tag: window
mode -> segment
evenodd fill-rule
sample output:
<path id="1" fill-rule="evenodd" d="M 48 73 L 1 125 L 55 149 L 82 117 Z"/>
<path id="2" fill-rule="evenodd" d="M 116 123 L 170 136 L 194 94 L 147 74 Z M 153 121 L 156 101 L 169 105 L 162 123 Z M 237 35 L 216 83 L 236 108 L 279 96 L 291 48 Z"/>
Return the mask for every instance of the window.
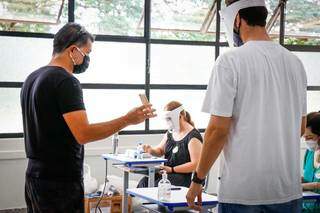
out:
<path id="1" fill-rule="evenodd" d="M 215 16 L 216 11 L 213 2 L 215 0 L 196 0 L 198 1 L 190 0 L 152 0 L 151 9 L 151 22 L 152 38 L 161 39 L 188 40 L 213 41 L 215 37 L 213 33 L 208 33 L 208 28 L 214 23 L 213 20 Z"/>
<path id="2" fill-rule="evenodd" d="M 316 0 L 289 0 L 287 4 L 286 23 L 286 44 L 313 45 L 320 45 L 320 1 Z"/>
<path id="3" fill-rule="evenodd" d="M 216 9 L 218 1 L 225 7 L 224 0 L 110 0 L 41 0 L 37 1 L 25 0 L 1 0 L 0 5 L 0 113 L 0 137 L 18 137 L 22 131 L 22 119 L 20 105 L 20 89 L 23 82 L 32 71 L 47 64 L 51 58 L 53 34 L 70 19 L 83 25 L 91 32 L 96 35 L 88 71 L 76 76 L 82 84 L 88 117 L 91 123 L 113 119 L 126 113 L 132 108 L 141 104 L 138 95 L 146 92 L 160 116 L 142 124 L 125 128 L 123 134 L 152 133 L 161 133 L 166 127 L 161 115 L 165 105 L 172 100 L 180 101 L 189 112 L 198 129 L 206 128 L 210 115 L 200 112 L 206 88 L 218 52 L 222 54 L 230 49 L 226 44 L 224 23 L 220 23 L 221 29 L 217 30 L 216 21 L 217 13 Z M 285 39 L 285 46 L 300 58 L 306 69 L 308 80 L 308 111 L 318 111 L 320 107 L 320 89 L 319 60 L 320 56 L 319 5 L 319 0 L 287 0 L 285 19 L 285 35 L 280 35 L 280 19 L 279 0 L 266 0 L 269 13 L 268 22 L 268 29 L 275 42 Z M 216 42 L 215 33 L 221 33 L 220 41 Z M 75 3 L 74 7 L 68 3 Z"/>
<path id="4" fill-rule="evenodd" d="M 308 101 L 308 105 L 307 109 L 308 113 L 311 112 L 316 112 L 320 111 L 320 91 L 308 91 L 307 97 Z"/>
<path id="5" fill-rule="evenodd" d="M 29 0 L 0 0 L 0 30 L 7 31 L 35 32 L 48 33 L 54 33 L 67 22 L 67 0 L 39 0 L 35 1 Z"/>
<path id="6" fill-rule="evenodd" d="M 208 77 L 210 74 L 215 60 L 214 53 L 214 46 L 197 46 L 175 45 L 163 45 L 153 44 L 151 47 L 151 83 L 154 84 L 208 84 Z"/>
<path id="7" fill-rule="evenodd" d="M 77 0 L 76 3 L 75 17 L 75 21 L 80 23 L 84 25 L 87 30 L 95 34 L 117 35 L 128 36 L 143 36 L 143 27 L 138 27 L 140 19 L 143 13 L 144 0 L 93 0 L 95 1 L 87 0 Z"/>
<path id="8" fill-rule="evenodd" d="M 23 128 L 22 127 L 22 117 L 20 103 L 20 89 L 12 88 L 0 88 L 0 104 L 1 102 L 0 109 L 0 134 L 9 133 L 17 133 L 22 132 Z"/>
<path id="9" fill-rule="evenodd" d="M 1 66 L 0 77 L 0 82 L 3 81 L 10 82 L 24 81 L 29 74 L 33 71 L 42 66 L 49 63 L 51 56 L 53 48 L 52 47 L 52 39 L 31 38 L 17 37 L 7 37 L 1 36 L 0 39 L 1 52 L 0 61 Z"/>
<path id="10" fill-rule="evenodd" d="M 89 121 L 92 123 L 99 122 L 103 122 L 107 120 L 111 120 L 124 115 L 130 110 L 135 107 L 141 105 L 141 103 L 138 95 L 144 92 L 141 90 L 104 90 L 84 89 L 84 100 Z M 144 124 L 140 124 L 135 126 L 129 126 L 126 130 L 144 130 Z"/>
<path id="11" fill-rule="evenodd" d="M 320 69 L 319 71 L 320 63 L 320 52 L 295 52 L 295 54 L 299 57 L 303 64 L 305 68 L 307 74 L 308 80 L 308 85 L 311 86 L 319 86 L 320 84 Z"/>
<path id="12" fill-rule="evenodd" d="M 166 104 L 167 104 L 171 101 L 177 101 L 183 104 L 185 110 L 189 112 L 193 121 L 194 121 L 196 128 L 201 129 L 205 128 L 207 126 L 210 116 L 210 115 L 206 113 L 202 113 L 201 109 L 205 94 L 205 90 L 173 90 L 175 91 L 167 90 L 151 90 L 151 97 L 150 101 L 151 101 L 158 111 L 159 116 L 157 118 L 150 120 L 150 126 L 152 130 L 162 129 L 166 128 L 165 122 L 161 114 L 163 114 L 163 110 Z"/>
<path id="13" fill-rule="evenodd" d="M 145 45 L 137 43 L 130 43 L 108 42 L 100 42 L 98 41 L 93 43 L 93 50 L 90 56 L 90 66 L 86 72 L 78 76 L 82 84 L 83 83 L 115 83 L 138 84 L 144 84 L 145 80 Z"/>

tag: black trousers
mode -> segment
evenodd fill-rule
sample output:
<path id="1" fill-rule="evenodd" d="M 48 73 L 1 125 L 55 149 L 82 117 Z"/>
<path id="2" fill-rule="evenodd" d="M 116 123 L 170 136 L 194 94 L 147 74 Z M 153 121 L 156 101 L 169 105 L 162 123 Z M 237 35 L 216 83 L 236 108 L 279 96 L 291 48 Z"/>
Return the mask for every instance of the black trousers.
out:
<path id="1" fill-rule="evenodd" d="M 25 198 L 27 206 L 27 212 L 30 213 L 84 213 L 84 188 L 82 180 L 65 182 L 61 181 L 57 181 L 41 179 L 38 178 L 26 177 L 25 186 Z"/>

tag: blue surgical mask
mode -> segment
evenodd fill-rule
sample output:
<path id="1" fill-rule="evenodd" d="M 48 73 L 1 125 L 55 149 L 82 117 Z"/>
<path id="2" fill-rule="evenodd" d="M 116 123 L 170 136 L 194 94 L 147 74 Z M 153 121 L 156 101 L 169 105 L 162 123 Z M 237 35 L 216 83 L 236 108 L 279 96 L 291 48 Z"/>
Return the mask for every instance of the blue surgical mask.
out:
<path id="1" fill-rule="evenodd" d="M 239 47 L 243 45 L 244 44 L 239 34 L 240 33 L 238 33 L 234 31 L 233 34 L 233 36 L 234 46 Z"/>
<path id="2" fill-rule="evenodd" d="M 234 46 L 239 47 L 243 45 L 244 44 L 240 36 L 240 30 L 241 22 L 240 20 L 239 27 L 238 29 L 234 28 L 233 32 L 233 36 Z"/>

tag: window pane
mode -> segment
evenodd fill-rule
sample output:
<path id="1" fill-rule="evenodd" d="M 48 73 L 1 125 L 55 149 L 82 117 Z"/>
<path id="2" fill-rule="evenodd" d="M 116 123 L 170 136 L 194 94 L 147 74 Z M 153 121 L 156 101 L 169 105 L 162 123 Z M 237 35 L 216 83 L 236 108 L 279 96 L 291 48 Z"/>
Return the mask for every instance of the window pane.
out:
<path id="1" fill-rule="evenodd" d="M 144 84 L 145 80 L 145 45 L 143 44 L 130 43 L 108 42 L 93 42 L 93 50 L 90 54 L 90 66 L 86 72 L 77 76 L 80 79 L 81 83 L 121 83 L 140 84 Z"/>
<path id="2" fill-rule="evenodd" d="M 215 60 L 214 54 L 215 50 L 214 46 L 197 46 L 175 45 L 155 45 L 157 44 L 151 46 L 151 83 L 156 84 L 207 84 L 209 80 L 209 76 L 212 70 L 213 65 Z"/>
<path id="3" fill-rule="evenodd" d="M 204 100 L 205 90 L 151 90 L 151 96 L 150 101 L 157 110 L 159 116 L 155 118 L 150 120 L 150 126 L 152 130 L 157 129 L 166 129 L 166 125 L 164 120 L 162 116 L 161 117 L 165 105 L 171 101 L 178 101 L 183 104 L 185 109 L 191 114 L 191 117 L 195 124 L 196 128 L 206 128 L 210 117 L 210 115 L 206 113 L 202 113 L 201 111 L 203 100 Z"/>
<path id="4" fill-rule="evenodd" d="M 108 121 L 124 115 L 133 108 L 141 105 L 141 103 L 138 95 L 145 92 L 141 90 L 95 90 L 89 89 L 84 91 L 84 100 L 90 123 Z M 134 126 L 130 126 L 125 130 L 144 130 L 144 123 Z"/>
<path id="5" fill-rule="evenodd" d="M 145 92 L 137 90 L 136 91 L 122 90 L 84 90 L 84 99 L 86 108 L 90 122 L 98 122 L 110 120 L 116 118 L 125 114 L 132 108 L 141 105 L 140 100 L 138 94 Z M 0 99 L 1 103 L 0 108 L 0 133 L 12 133 L 23 132 L 23 128 L 21 112 L 20 101 L 20 89 L 0 88 Z M 143 124 L 128 127 L 127 130 L 144 130 L 144 122 Z"/>
<path id="6" fill-rule="evenodd" d="M 144 0 L 94 0 L 96 1 L 88 0 L 76 0 L 75 18 L 76 22 L 83 24 L 89 32 L 97 34 L 117 35 L 132 36 L 143 36 L 143 25 L 139 28 L 139 23 L 143 14 Z"/>
<path id="7" fill-rule="evenodd" d="M 320 0 L 310 0 L 306 1 L 300 0 L 290 0 L 287 2 L 286 25 L 286 35 L 288 38 L 286 41 L 287 44 L 297 44 L 320 45 Z"/>
<path id="8" fill-rule="evenodd" d="M 320 111 L 320 91 L 308 91 L 307 96 L 308 101 L 307 103 L 308 105 L 307 110 L 308 108 L 308 113 L 317 111 L 316 112 Z"/>
<path id="9" fill-rule="evenodd" d="M 18 0 L 14 1 L 10 0 L 2 0 L 0 3 L 0 30 L 7 31 L 37 32 L 46 33 L 54 33 L 67 22 L 68 18 L 67 5 L 67 1 L 62 5 L 63 0 L 39 0 L 35 1 L 29 0 Z"/>
<path id="10" fill-rule="evenodd" d="M 301 60 L 303 63 L 307 74 L 308 80 L 308 85 L 311 86 L 320 86 L 320 74 L 319 70 L 320 64 L 320 52 L 294 52 Z"/>
<path id="11" fill-rule="evenodd" d="M 210 34 L 206 33 L 205 25 L 206 23 L 211 24 L 205 21 L 206 16 L 212 12 L 209 11 L 213 3 L 213 0 L 196 0 L 198 1 L 190 0 L 153 0 L 151 6 L 152 10 L 151 14 L 151 18 L 152 38 L 172 39 L 191 40 L 201 40 L 210 41 L 214 40 L 214 34 Z"/>
<path id="12" fill-rule="evenodd" d="M 0 76 L 0 81 L 24 81 L 29 74 L 33 71 L 49 63 L 51 57 L 52 51 L 52 39 L 31 38 L 13 37 L 8 37 L 0 36 L 1 55 L 0 60 L 1 67 Z"/>
<path id="13" fill-rule="evenodd" d="M 20 102 L 20 89 L 19 89 L 0 88 L 0 118 L 1 116 L 0 123 L 0 134 L 3 133 L 18 133 L 23 131 L 22 115 L 21 111 Z"/>
<path id="14" fill-rule="evenodd" d="M 279 15 L 276 20 L 271 29 L 269 33 L 271 37 L 274 41 L 279 41 L 280 25 L 280 15 Z M 268 24 L 275 11 L 279 3 L 279 0 L 267 0 L 266 3 L 268 11 L 268 15 L 267 22 Z"/>
<path id="15" fill-rule="evenodd" d="M 91 59 L 89 69 L 84 73 L 76 76 L 83 83 L 132 83 L 143 84 L 145 77 L 145 45 L 143 44 L 111 42 L 94 42 L 93 46 L 93 50 L 90 55 Z M 31 38 L 11 37 L 0 37 L 0 45 L 3 53 L 0 58 L 0 63 L 2 67 L 0 74 L 0 81 L 24 81 L 31 72 L 49 63 L 52 52 L 52 39 Z"/>

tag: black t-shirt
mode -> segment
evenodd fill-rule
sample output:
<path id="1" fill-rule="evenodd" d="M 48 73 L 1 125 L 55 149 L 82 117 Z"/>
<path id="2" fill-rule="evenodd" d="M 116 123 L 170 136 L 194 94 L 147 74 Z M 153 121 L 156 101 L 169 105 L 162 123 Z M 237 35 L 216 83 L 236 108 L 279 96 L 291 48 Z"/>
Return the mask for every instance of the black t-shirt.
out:
<path id="1" fill-rule="evenodd" d="M 197 129 L 193 129 L 182 139 L 179 141 L 174 140 L 173 136 L 169 131 L 167 134 L 167 141 L 165 145 L 165 159 L 167 159 L 166 166 L 173 167 L 181 165 L 186 163 L 191 162 L 190 153 L 188 147 L 190 141 L 194 138 L 198 139 L 200 142 L 204 142 L 200 133 Z M 189 187 L 191 183 L 191 179 L 192 173 L 177 173 L 171 174 L 172 173 L 168 174 L 168 178 L 172 185 Z"/>
<path id="2" fill-rule="evenodd" d="M 24 83 L 21 92 L 21 103 L 23 118 L 24 134 L 26 154 L 29 161 L 27 171 L 27 175 L 31 177 L 42 178 L 56 180 L 78 180 L 82 178 L 83 167 L 84 149 L 82 145 L 78 144 L 67 125 L 63 117 L 63 114 L 74 111 L 85 109 L 83 101 L 83 95 L 80 83 L 76 78 L 61 67 L 53 66 L 46 66 L 37 70 L 30 74 Z"/>

